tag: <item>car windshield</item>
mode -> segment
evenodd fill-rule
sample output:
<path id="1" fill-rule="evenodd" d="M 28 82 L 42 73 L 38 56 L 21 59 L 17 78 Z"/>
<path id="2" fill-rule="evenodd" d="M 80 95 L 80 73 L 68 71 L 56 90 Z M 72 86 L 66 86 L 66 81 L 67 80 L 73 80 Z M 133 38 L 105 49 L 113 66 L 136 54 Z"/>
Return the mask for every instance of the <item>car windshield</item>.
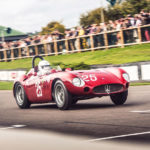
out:
<path id="1" fill-rule="evenodd" d="M 42 69 L 51 69 L 51 66 L 49 65 L 46 65 L 42 66 Z"/>
<path id="2" fill-rule="evenodd" d="M 57 70 L 58 71 L 62 71 L 61 67 L 59 65 L 57 66 L 52 65 L 51 68 Z"/>

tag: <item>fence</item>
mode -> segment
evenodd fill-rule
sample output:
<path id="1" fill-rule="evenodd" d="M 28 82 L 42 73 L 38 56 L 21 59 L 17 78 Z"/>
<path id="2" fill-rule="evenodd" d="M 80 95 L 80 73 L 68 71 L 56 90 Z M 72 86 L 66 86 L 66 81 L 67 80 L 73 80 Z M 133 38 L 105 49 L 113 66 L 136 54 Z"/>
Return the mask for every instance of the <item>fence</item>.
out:
<path id="1" fill-rule="evenodd" d="M 20 47 L 0 50 L 0 61 L 8 61 L 12 60 L 17 59 L 32 57 L 36 55 L 46 56 L 49 55 L 56 55 L 60 54 L 73 53 L 87 51 L 92 51 L 102 49 L 106 49 L 114 47 L 122 47 L 129 45 L 139 44 L 146 43 L 150 43 L 150 25 L 146 25 L 144 26 L 140 26 L 136 28 L 121 29 L 120 31 L 113 31 L 103 32 L 98 34 L 94 34 L 82 36 L 76 37 L 78 38 L 72 38 L 60 40 L 55 41 L 47 43 L 41 43 L 33 45 L 30 45 L 26 47 Z"/>

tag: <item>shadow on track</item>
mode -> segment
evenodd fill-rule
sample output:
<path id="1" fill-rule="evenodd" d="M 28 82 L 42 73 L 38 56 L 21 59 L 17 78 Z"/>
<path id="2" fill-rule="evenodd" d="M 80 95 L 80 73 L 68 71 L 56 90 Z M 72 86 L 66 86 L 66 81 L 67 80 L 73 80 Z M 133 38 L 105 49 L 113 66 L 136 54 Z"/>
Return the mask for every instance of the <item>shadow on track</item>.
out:
<path id="1" fill-rule="evenodd" d="M 73 111 L 74 110 L 81 110 L 96 109 L 101 109 L 116 108 L 120 108 L 131 107 L 141 105 L 141 103 L 129 103 L 119 106 L 117 106 L 113 104 L 106 104 L 90 103 L 78 103 L 73 105 L 72 105 L 69 110 Z M 58 109 L 56 105 L 57 104 L 52 103 L 54 104 L 49 104 L 35 105 L 31 106 L 30 110 L 31 109 L 47 109 L 52 110 L 50 109 L 55 110 L 57 110 Z"/>
<path id="2" fill-rule="evenodd" d="M 57 104 L 52 103 L 54 104 L 40 104 L 34 105 L 36 104 L 32 105 L 31 105 L 30 109 L 58 109 L 56 105 Z"/>
<path id="3" fill-rule="evenodd" d="M 88 109 L 86 110 L 91 109 L 97 109 L 104 108 L 102 109 L 115 107 L 115 105 L 111 104 L 97 104 L 95 103 L 91 104 L 93 103 L 88 104 L 90 103 L 87 104 L 83 103 L 85 104 L 80 103 L 82 104 L 79 103 L 79 104 L 72 105 L 69 110 L 77 110 Z M 31 106 L 30 110 L 31 109 L 54 109 L 52 110 L 57 109 L 58 109 L 56 105 L 57 104 L 46 104 L 44 105 L 35 105 Z"/>

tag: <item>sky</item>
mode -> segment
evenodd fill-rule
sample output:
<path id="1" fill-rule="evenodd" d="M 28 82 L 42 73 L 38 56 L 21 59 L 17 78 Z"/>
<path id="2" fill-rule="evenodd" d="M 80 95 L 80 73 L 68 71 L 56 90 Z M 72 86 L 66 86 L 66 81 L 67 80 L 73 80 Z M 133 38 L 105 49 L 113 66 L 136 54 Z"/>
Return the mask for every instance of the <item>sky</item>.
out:
<path id="1" fill-rule="evenodd" d="M 43 26 L 44 28 L 49 22 L 54 21 L 61 21 L 63 25 L 64 24 L 66 28 L 70 28 L 74 26 L 79 25 L 79 19 L 81 14 L 94 9 L 103 6 L 105 7 L 109 4 L 104 0 L 0 0 L 0 25 L 13 28 L 14 29 L 21 31 L 25 33 L 32 32 L 41 31 Z"/>

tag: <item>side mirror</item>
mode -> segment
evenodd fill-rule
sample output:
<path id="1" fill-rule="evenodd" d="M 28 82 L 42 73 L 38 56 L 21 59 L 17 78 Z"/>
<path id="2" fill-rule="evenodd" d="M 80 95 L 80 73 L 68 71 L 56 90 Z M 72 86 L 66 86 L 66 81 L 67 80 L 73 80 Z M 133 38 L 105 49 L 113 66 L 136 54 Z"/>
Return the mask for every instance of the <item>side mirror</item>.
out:
<path id="1" fill-rule="evenodd" d="M 56 73 L 57 72 L 54 68 L 53 70 L 52 68 L 51 73 Z"/>
<path id="2" fill-rule="evenodd" d="M 22 78 L 24 82 L 28 77 L 27 75 L 23 75 Z"/>
<path id="3" fill-rule="evenodd" d="M 65 71 L 72 71 L 72 69 L 70 68 L 66 68 Z"/>

